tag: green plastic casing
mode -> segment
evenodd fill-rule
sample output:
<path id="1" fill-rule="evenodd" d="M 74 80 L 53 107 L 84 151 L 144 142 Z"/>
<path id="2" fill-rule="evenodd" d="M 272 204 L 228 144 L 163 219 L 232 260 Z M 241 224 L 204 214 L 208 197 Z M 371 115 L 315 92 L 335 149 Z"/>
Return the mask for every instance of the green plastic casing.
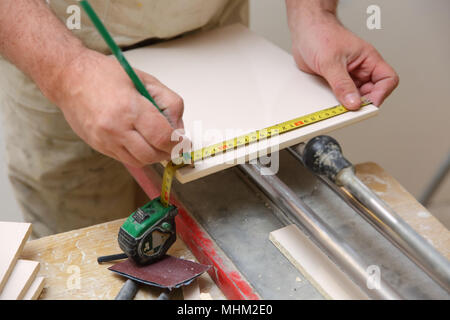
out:
<path id="1" fill-rule="evenodd" d="M 143 233 L 171 211 L 175 209 L 176 207 L 172 205 L 165 207 L 160 203 L 160 197 L 154 199 L 145 205 L 139 208 L 151 216 L 145 220 L 141 223 L 138 223 L 133 217 L 136 211 L 131 214 L 127 219 L 122 226 L 122 228 L 135 238 L 139 238 Z"/>
<path id="2" fill-rule="evenodd" d="M 163 257 L 171 246 L 176 240 L 176 234 L 175 217 L 178 212 L 177 208 L 172 205 L 165 207 L 160 201 L 160 197 L 152 200 L 132 213 L 123 224 L 119 230 L 118 237 L 119 246 L 127 256 L 143 266 L 154 262 Z"/>

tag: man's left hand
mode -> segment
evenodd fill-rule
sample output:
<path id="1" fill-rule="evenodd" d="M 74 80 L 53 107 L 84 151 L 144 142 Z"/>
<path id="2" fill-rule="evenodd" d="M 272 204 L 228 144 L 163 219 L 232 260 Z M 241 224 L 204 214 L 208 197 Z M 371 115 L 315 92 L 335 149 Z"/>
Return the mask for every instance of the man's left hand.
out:
<path id="1" fill-rule="evenodd" d="M 373 104 L 380 106 L 384 100 L 396 87 L 399 81 L 398 76 L 391 66 L 387 64 L 375 48 L 342 26 L 334 14 L 326 11 L 312 13 L 307 11 L 300 17 L 288 10 L 289 23 L 292 39 L 292 53 L 299 68 L 303 71 L 321 76 L 327 80 L 338 100 L 351 111 L 359 109 L 362 97 L 368 98 Z"/>

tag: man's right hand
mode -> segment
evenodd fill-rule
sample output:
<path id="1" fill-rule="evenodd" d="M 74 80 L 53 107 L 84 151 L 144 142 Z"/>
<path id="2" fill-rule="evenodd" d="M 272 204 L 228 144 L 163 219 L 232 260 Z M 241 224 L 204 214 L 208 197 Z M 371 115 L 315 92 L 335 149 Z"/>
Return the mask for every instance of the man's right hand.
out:
<path id="1" fill-rule="evenodd" d="M 139 93 L 121 66 L 114 58 L 86 49 L 61 72 L 52 86 L 44 94 L 62 110 L 67 121 L 75 132 L 87 143 L 96 150 L 131 166 L 138 167 L 157 162 L 170 159 L 171 150 L 179 142 L 171 140 L 173 129 L 183 128 L 182 116 L 183 112 L 183 101 L 179 95 L 169 89 L 149 74 L 136 70 L 137 74 L 160 108 L 164 110 L 165 117 L 158 111 L 153 104 Z"/>
<path id="2" fill-rule="evenodd" d="M 92 147 L 102 153 L 132 166 L 139 167 L 170 158 L 171 149 L 178 143 L 170 140 L 174 129 L 182 127 L 183 101 L 177 94 L 170 90 L 153 77 L 143 72 L 136 71 L 159 106 L 165 109 L 164 113 L 171 123 L 145 98 L 137 90 L 121 66 L 113 57 L 109 57 L 88 49 L 65 26 L 52 12 L 44 0 L 0 0 L 0 54 L 7 59 L 32 79 L 47 98 L 61 109 L 67 121 L 75 132 Z"/>

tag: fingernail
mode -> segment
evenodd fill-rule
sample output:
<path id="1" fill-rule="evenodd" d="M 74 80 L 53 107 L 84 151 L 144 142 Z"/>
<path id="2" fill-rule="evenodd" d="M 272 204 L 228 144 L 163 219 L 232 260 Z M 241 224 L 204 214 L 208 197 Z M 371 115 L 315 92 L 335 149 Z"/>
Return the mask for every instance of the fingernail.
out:
<path id="1" fill-rule="evenodd" d="M 353 108 L 357 108 L 360 104 L 360 96 L 356 93 L 348 93 L 344 98 L 344 103 L 346 107 Z"/>

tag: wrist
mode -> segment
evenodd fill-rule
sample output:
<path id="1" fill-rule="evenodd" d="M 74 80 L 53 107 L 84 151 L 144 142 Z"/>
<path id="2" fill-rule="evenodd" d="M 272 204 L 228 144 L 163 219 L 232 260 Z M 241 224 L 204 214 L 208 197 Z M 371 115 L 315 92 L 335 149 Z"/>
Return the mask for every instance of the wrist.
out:
<path id="1" fill-rule="evenodd" d="M 294 35 L 302 30 L 307 32 L 307 29 L 314 25 L 333 24 L 341 25 L 336 16 L 337 0 L 286 0 L 287 13 L 288 19 L 288 24 L 291 31 Z"/>
<path id="2" fill-rule="evenodd" d="M 92 56 L 95 52 L 85 47 L 81 44 L 73 47 L 67 52 L 63 56 L 58 62 L 51 67 L 45 75 L 40 76 L 40 79 L 35 79 L 35 81 L 38 85 L 40 89 L 47 98 L 58 106 L 60 106 L 61 101 L 74 86 L 76 86 L 77 80 L 81 78 L 81 69 L 87 69 L 82 65 L 85 65 L 91 55 Z"/>
<path id="3" fill-rule="evenodd" d="M 66 82 L 66 79 L 70 73 L 70 66 L 80 57 L 90 50 L 83 45 L 82 42 L 77 39 L 71 39 L 72 41 L 61 46 L 51 54 L 41 57 L 39 66 L 29 71 L 30 76 L 45 96 L 54 103 L 55 101 L 55 97 L 58 96 L 58 91 L 61 90 L 61 86 Z"/>
<path id="4" fill-rule="evenodd" d="M 313 11 L 320 12 L 326 12 L 331 14 L 336 15 L 336 11 L 338 0 L 285 0 L 288 11 L 292 8 L 296 8 Z"/>

